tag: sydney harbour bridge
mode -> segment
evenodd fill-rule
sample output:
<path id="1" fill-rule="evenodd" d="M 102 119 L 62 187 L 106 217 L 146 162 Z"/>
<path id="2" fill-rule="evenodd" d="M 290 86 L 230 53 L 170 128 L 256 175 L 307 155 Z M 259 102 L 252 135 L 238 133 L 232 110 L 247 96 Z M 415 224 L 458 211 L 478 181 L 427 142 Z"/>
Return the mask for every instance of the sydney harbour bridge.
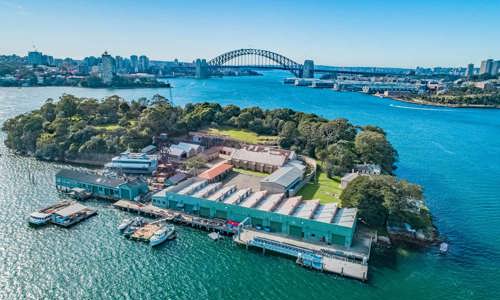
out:
<path id="1" fill-rule="evenodd" d="M 301 64 L 283 55 L 267 50 L 247 48 L 234 50 L 221 54 L 210 60 L 202 59 L 195 60 L 195 73 L 197 78 L 206 78 L 222 69 L 274 69 L 285 70 L 293 74 L 293 76 L 300 78 L 313 78 L 315 73 L 330 73 L 337 74 L 341 73 L 371 75 L 375 72 L 363 72 L 352 70 L 335 70 L 323 67 L 321 68 L 315 67 L 313 60 L 307 59 Z M 379 71 L 375 74 L 381 74 Z"/>

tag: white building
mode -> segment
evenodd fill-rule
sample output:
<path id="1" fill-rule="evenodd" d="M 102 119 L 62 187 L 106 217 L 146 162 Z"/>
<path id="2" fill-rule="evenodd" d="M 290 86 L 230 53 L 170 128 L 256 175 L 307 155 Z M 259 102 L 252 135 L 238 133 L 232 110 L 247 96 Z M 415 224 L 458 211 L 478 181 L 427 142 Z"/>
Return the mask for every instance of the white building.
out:
<path id="1" fill-rule="evenodd" d="M 152 155 L 147 155 L 144 153 L 131 153 L 125 152 L 120 155 L 113 158 L 111 162 L 105 165 L 105 167 L 111 169 L 118 170 L 124 173 L 133 174 L 151 174 L 157 169 L 158 165 L 158 160 L 156 156 Z"/>

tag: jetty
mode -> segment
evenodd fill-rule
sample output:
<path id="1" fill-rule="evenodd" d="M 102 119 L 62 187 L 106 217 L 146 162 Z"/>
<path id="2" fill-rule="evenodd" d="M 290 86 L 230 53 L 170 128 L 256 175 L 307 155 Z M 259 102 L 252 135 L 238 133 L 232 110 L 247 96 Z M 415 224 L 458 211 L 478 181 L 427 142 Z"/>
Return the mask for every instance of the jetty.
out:
<path id="1" fill-rule="evenodd" d="M 182 212 L 169 209 L 156 207 L 151 204 L 142 204 L 137 202 L 126 200 L 119 200 L 113 204 L 114 207 L 125 211 L 136 213 L 140 215 L 156 218 L 160 218 L 166 221 L 203 230 L 219 232 L 220 234 L 231 235 L 235 234 L 237 230 L 234 226 L 226 224 L 225 220 L 199 217 Z"/>
<path id="2" fill-rule="evenodd" d="M 296 263 L 302 266 L 321 271 L 338 274 L 339 275 L 365 281 L 367 280 L 368 269 L 367 258 L 369 254 L 370 245 L 366 245 L 366 247 L 358 246 L 355 252 L 335 246 L 319 243 L 307 242 L 287 236 L 265 232 L 242 226 L 236 236 L 232 239 L 238 244 L 243 245 L 247 248 L 252 247 L 261 249 L 263 253 L 269 251 L 282 254 L 296 258 Z M 365 255 L 359 255 L 361 248 L 364 248 Z"/>
<path id="3" fill-rule="evenodd" d="M 49 223 L 49 222 L 63 227 L 69 227 L 84 220 L 93 216 L 97 214 L 97 210 L 89 208 L 77 202 L 65 200 L 65 201 L 60 202 L 39 210 L 31 214 L 29 222 L 33 225 L 43 225 Z"/>

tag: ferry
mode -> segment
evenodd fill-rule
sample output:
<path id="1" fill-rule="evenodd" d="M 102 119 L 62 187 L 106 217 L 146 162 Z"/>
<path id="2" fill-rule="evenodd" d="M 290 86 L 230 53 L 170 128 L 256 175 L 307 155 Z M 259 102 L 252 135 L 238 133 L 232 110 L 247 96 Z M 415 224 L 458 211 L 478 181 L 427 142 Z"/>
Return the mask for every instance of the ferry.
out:
<path id="1" fill-rule="evenodd" d="M 64 201 L 57 203 L 41 209 L 30 214 L 29 221 L 28 221 L 30 225 L 37 226 L 45 225 L 51 221 L 54 214 L 54 213 L 67 207 L 71 205 L 73 203 L 70 201 Z"/>
<path id="2" fill-rule="evenodd" d="M 143 217 L 137 217 L 133 219 L 133 221 L 127 227 L 123 232 L 124 236 L 129 237 L 137 230 L 141 227 L 145 225 L 146 223 Z"/>
<path id="3" fill-rule="evenodd" d="M 156 231 L 150 239 L 150 245 L 152 246 L 156 246 L 161 244 L 167 240 L 171 240 L 171 239 L 175 238 L 175 229 L 174 225 L 170 224 L 165 224 Z"/>

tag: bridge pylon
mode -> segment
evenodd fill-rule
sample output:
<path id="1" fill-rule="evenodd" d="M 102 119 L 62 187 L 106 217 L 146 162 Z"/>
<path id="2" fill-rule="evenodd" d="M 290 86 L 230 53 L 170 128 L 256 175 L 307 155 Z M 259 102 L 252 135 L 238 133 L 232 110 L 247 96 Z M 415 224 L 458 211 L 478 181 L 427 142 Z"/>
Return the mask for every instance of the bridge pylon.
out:
<path id="1" fill-rule="evenodd" d="M 209 67 L 207 61 L 204 59 L 196 59 L 195 64 L 195 78 L 200 79 L 208 78 L 210 76 Z"/>
<path id="2" fill-rule="evenodd" d="M 314 61 L 312 60 L 305 60 L 303 65 L 302 74 L 301 78 L 314 78 Z"/>

